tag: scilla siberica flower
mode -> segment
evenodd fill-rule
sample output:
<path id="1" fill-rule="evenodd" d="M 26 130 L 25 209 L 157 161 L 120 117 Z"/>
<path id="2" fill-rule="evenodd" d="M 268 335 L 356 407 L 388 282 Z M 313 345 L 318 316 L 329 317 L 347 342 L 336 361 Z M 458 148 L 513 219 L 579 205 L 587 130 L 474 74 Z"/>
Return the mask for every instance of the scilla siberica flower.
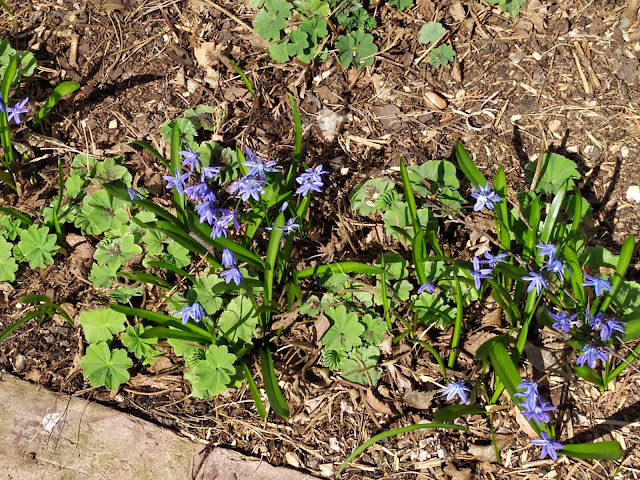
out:
<path id="1" fill-rule="evenodd" d="M 529 421 L 532 419 L 540 425 L 549 422 L 550 418 L 546 412 L 555 410 L 555 407 L 549 403 L 541 400 L 538 390 L 538 384 L 534 381 L 524 381 L 516 387 L 519 389 L 524 389 L 524 392 L 518 392 L 513 396 L 521 397 L 520 403 L 523 407 L 522 413 Z"/>
<path id="2" fill-rule="evenodd" d="M 229 268 L 236 265 L 237 261 L 235 256 L 231 250 L 227 248 L 224 248 L 223 250 L 221 263 L 225 268 Z"/>
<path id="3" fill-rule="evenodd" d="M 216 202 L 216 196 L 212 189 L 205 183 L 201 182 L 194 185 L 190 186 L 185 189 L 185 194 L 194 201 L 202 200 L 206 202 Z"/>
<path id="4" fill-rule="evenodd" d="M 201 174 L 201 182 L 205 182 L 206 179 L 211 179 L 213 178 L 220 173 L 221 169 L 221 167 L 217 166 L 204 166 L 206 167 L 202 167 Z"/>
<path id="5" fill-rule="evenodd" d="M 247 175 L 252 176 L 256 176 L 262 180 L 266 180 L 266 172 L 278 172 L 280 168 L 274 168 L 277 164 L 277 162 L 273 160 L 265 161 L 265 159 L 257 155 L 257 153 L 245 146 L 245 157 L 247 160 L 241 165 L 248 167 Z"/>
<path id="6" fill-rule="evenodd" d="M 524 391 L 515 393 L 514 396 L 519 397 L 523 397 L 525 402 L 536 402 L 539 398 L 538 387 L 538 383 L 534 381 L 528 381 L 526 380 L 517 386 L 518 390 L 524 389 Z"/>
<path id="7" fill-rule="evenodd" d="M 540 243 L 542 244 L 536 244 L 536 247 L 541 251 L 537 254 L 540 256 L 548 256 L 550 261 L 556 258 L 556 254 L 557 246 L 552 244 L 546 244 Z"/>
<path id="8" fill-rule="evenodd" d="M 600 360 L 604 362 L 608 360 L 608 356 L 606 351 L 599 349 L 592 345 L 587 346 L 583 344 L 582 349 L 584 353 L 577 357 L 576 362 L 577 365 L 582 366 L 586 363 L 592 368 L 595 368 L 597 360 Z"/>
<path id="9" fill-rule="evenodd" d="M 322 188 L 324 185 L 321 175 L 330 173 L 328 171 L 324 171 L 322 165 L 317 165 L 316 167 L 304 169 L 306 171 L 296 178 L 296 182 L 300 185 L 295 192 L 296 194 L 307 195 L 310 191 L 321 192 Z"/>
<path id="10" fill-rule="evenodd" d="M 29 112 L 29 108 L 25 108 L 29 99 L 28 97 L 18 102 L 12 107 L 7 107 L 2 103 L 2 112 L 7 113 L 7 122 L 10 122 L 12 119 L 17 125 L 22 125 L 22 122 L 20 116 L 21 115 Z"/>
<path id="11" fill-rule="evenodd" d="M 284 236 L 286 236 L 296 231 L 300 226 L 298 223 L 294 223 L 298 216 L 288 219 L 282 227 L 274 227 L 281 230 L 282 230 Z M 265 227 L 266 230 L 272 230 L 272 227 Z"/>
<path id="12" fill-rule="evenodd" d="M 547 283 L 544 277 L 541 273 L 533 272 L 535 271 L 530 271 L 528 276 L 523 276 L 522 279 L 526 281 L 531 282 L 527 288 L 527 292 L 531 291 L 535 288 L 538 296 L 543 288 L 548 289 Z"/>
<path id="13" fill-rule="evenodd" d="M 471 196 L 476 199 L 476 203 L 474 206 L 474 211 L 478 211 L 485 207 L 490 210 L 494 210 L 494 202 L 499 203 L 501 199 L 491 188 L 491 186 L 488 181 L 484 187 L 478 186 L 478 192 L 471 192 Z"/>
<path id="14" fill-rule="evenodd" d="M 597 277 L 586 274 L 583 277 L 587 280 L 583 282 L 582 286 L 593 286 L 597 297 L 600 297 L 603 291 L 604 290 L 608 291 L 612 291 L 612 287 L 610 281 Z"/>
<path id="15" fill-rule="evenodd" d="M 561 311 L 557 313 L 549 312 L 549 316 L 555 321 L 552 326 L 555 329 L 563 331 L 565 333 L 569 333 L 572 326 L 580 326 L 581 322 L 577 318 L 577 314 L 568 315 L 567 313 Z"/>
<path id="16" fill-rule="evenodd" d="M 552 257 L 550 257 L 549 261 L 542 268 L 547 270 L 547 271 L 555 273 L 557 275 L 561 282 L 564 282 L 564 276 L 565 272 L 569 272 L 568 268 L 564 266 L 560 259 Z"/>
<path id="17" fill-rule="evenodd" d="M 473 279 L 476 290 L 479 290 L 481 285 L 481 280 L 484 279 L 491 278 L 491 274 L 492 270 L 491 268 L 486 269 L 484 268 L 480 268 L 480 264 L 478 258 L 479 257 L 473 257 L 473 270 L 467 270 L 468 273 L 470 273 Z"/>
<path id="18" fill-rule="evenodd" d="M 541 453 L 540 458 L 543 459 L 549 456 L 553 460 L 557 460 L 556 450 L 560 450 L 564 448 L 563 444 L 549 437 L 549 435 L 544 431 L 540 431 L 540 438 L 532 439 L 531 443 L 536 446 L 541 447 Z"/>
<path id="19" fill-rule="evenodd" d="M 490 268 L 492 268 L 499 263 L 506 263 L 506 259 L 509 255 L 508 253 L 504 253 L 498 254 L 494 256 L 489 251 L 484 252 L 484 256 L 486 260 L 482 261 L 483 263 L 487 263 Z"/>
<path id="20" fill-rule="evenodd" d="M 126 191 L 129 195 L 131 201 L 132 201 L 136 198 L 143 199 L 144 197 L 141 193 L 136 190 L 136 189 L 130 187 L 126 189 Z"/>
<path id="21" fill-rule="evenodd" d="M 263 186 L 267 182 L 253 175 L 246 175 L 238 180 L 233 182 L 228 190 L 230 194 L 236 194 L 245 202 L 252 198 L 257 201 L 259 201 L 261 195 L 265 193 Z"/>
<path id="22" fill-rule="evenodd" d="M 182 325 L 186 324 L 190 318 L 196 322 L 200 322 L 205 315 L 205 312 L 200 303 L 196 301 L 192 305 L 186 306 L 176 312 L 182 316 Z"/>
<path id="23" fill-rule="evenodd" d="M 613 318 L 609 318 L 603 325 L 600 332 L 600 337 L 602 341 L 609 340 L 615 331 L 625 334 L 625 329 L 624 322 L 620 320 Z"/>
<path id="24" fill-rule="evenodd" d="M 187 187 L 186 185 L 186 181 L 189 177 L 191 173 L 180 174 L 180 170 L 178 168 L 174 168 L 175 176 L 165 175 L 162 178 L 168 182 L 166 189 L 175 188 L 178 193 L 182 195 Z"/>
<path id="25" fill-rule="evenodd" d="M 441 396 L 446 396 L 446 400 L 450 401 L 456 397 L 456 396 L 460 398 L 461 403 L 467 404 L 468 400 L 467 393 L 471 391 L 471 388 L 467 386 L 465 381 L 461 380 L 457 381 L 450 381 L 443 391 Z"/>
<path id="26" fill-rule="evenodd" d="M 427 282 L 419 286 L 417 293 L 420 294 L 426 291 L 430 294 L 433 294 L 436 288 L 434 284 L 430 282 Z"/>
<path id="27" fill-rule="evenodd" d="M 187 166 L 192 173 L 195 169 L 197 164 L 201 169 L 203 165 L 200 159 L 200 153 L 195 151 L 187 144 L 187 150 L 182 150 L 178 152 L 184 158 L 182 162 L 182 166 Z"/>

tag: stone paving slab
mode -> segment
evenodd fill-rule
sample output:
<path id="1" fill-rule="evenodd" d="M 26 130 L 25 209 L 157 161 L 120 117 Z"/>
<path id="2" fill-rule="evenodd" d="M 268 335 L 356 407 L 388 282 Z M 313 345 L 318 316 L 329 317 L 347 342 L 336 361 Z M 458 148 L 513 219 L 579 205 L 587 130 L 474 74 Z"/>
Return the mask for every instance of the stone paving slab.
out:
<path id="1" fill-rule="evenodd" d="M 251 480 L 310 480 L 316 478 L 288 468 L 274 467 L 259 459 L 244 456 L 232 450 L 216 448 L 204 458 L 202 445 L 180 436 L 170 430 L 125 413 L 82 399 L 59 395 L 7 374 L 1 374 L 0 379 L 0 436 L 2 443 L 0 450 L 1 478 L 8 480 L 222 480 L 246 479 Z"/>

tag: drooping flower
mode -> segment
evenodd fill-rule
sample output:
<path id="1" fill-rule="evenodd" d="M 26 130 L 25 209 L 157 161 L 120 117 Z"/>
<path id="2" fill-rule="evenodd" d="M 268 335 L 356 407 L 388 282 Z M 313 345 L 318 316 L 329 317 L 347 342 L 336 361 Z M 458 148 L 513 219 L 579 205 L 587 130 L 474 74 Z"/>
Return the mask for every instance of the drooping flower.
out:
<path id="1" fill-rule="evenodd" d="M 263 186 L 267 182 L 253 175 L 247 175 L 233 182 L 229 188 L 229 193 L 239 196 L 244 201 L 248 201 L 250 197 L 259 202 L 261 195 L 265 193 Z"/>
<path id="2" fill-rule="evenodd" d="M 206 201 L 195 206 L 195 210 L 199 217 L 201 223 L 205 223 L 209 225 L 213 225 L 217 218 L 216 214 L 218 210 L 214 202 Z"/>
<path id="3" fill-rule="evenodd" d="M 441 396 L 446 396 L 446 400 L 450 401 L 456 397 L 459 397 L 461 402 L 462 403 L 466 404 L 468 401 L 467 393 L 471 391 L 471 387 L 467 386 L 465 381 L 461 380 L 457 381 L 450 381 L 443 391 Z"/>
<path id="4" fill-rule="evenodd" d="M 570 270 L 566 267 L 559 258 L 550 257 L 549 261 L 542 268 L 547 270 L 547 271 L 555 273 L 557 275 L 561 282 L 564 282 L 564 274 Z"/>
<path id="5" fill-rule="evenodd" d="M 20 116 L 21 115 L 29 112 L 29 108 L 25 108 L 29 98 L 27 97 L 21 101 L 17 102 L 13 107 L 6 107 L 7 118 L 7 122 L 10 122 L 12 119 L 17 125 L 22 125 L 22 122 Z"/>
<path id="6" fill-rule="evenodd" d="M 200 303 L 196 301 L 192 304 L 184 307 L 176 312 L 182 316 L 182 325 L 186 324 L 190 318 L 199 323 L 206 314 Z"/>
<path id="7" fill-rule="evenodd" d="M 274 168 L 277 164 L 277 162 L 273 160 L 266 161 L 263 157 L 258 156 L 256 152 L 251 150 L 248 146 L 244 146 L 246 161 L 242 163 L 242 165 L 248 167 L 247 175 L 256 176 L 262 180 L 266 180 L 266 172 L 278 172 L 280 168 Z"/>
<path id="8" fill-rule="evenodd" d="M 206 179 L 211 179 L 213 178 L 220 173 L 221 169 L 221 167 L 217 166 L 206 166 L 201 168 L 201 182 L 205 182 Z"/>
<path id="9" fill-rule="evenodd" d="M 541 244 L 536 244 L 536 247 L 541 251 L 537 254 L 540 256 L 548 256 L 550 261 L 556 258 L 557 245 L 540 243 Z"/>
<path id="10" fill-rule="evenodd" d="M 590 274 L 584 274 L 586 281 L 583 282 L 582 286 L 593 286 L 595 291 L 596 296 L 600 297 L 603 290 L 612 291 L 611 281 L 605 279 L 589 275 Z"/>
<path id="11" fill-rule="evenodd" d="M 328 174 L 328 171 L 324 171 L 322 165 L 317 165 L 316 167 L 304 169 L 306 171 L 296 178 L 296 182 L 300 184 L 295 193 L 300 194 L 304 196 L 308 194 L 310 191 L 321 192 L 324 182 L 321 175 Z"/>
<path id="12" fill-rule="evenodd" d="M 427 291 L 427 293 L 432 294 L 434 293 L 436 287 L 435 286 L 432 282 L 427 282 L 419 286 L 417 293 L 420 294 L 424 292 L 425 291 Z"/>
<path id="13" fill-rule="evenodd" d="M 522 279 L 526 281 L 531 282 L 527 288 L 527 292 L 531 291 L 535 288 L 538 296 L 543 288 L 548 289 L 546 281 L 542 274 L 534 271 L 530 271 L 528 276 L 523 276 Z"/>
<path id="14" fill-rule="evenodd" d="M 557 460 L 556 450 L 560 450 L 564 448 L 563 444 L 549 437 L 546 431 L 540 431 L 540 438 L 532 439 L 531 443 L 536 446 L 541 447 L 541 453 L 540 458 L 543 459 L 549 456 L 553 460 Z"/>
<path id="15" fill-rule="evenodd" d="M 524 408 L 521 413 L 526 417 L 529 422 L 532 418 L 538 425 L 549 422 L 550 418 L 547 412 L 552 411 L 557 408 L 549 403 L 549 402 L 542 401 L 538 402 L 525 402 Z"/>
<path id="16" fill-rule="evenodd" d="M 189 168 L 190 172 L 194 172 L 196 165 L 202 168 L 203 164 L 199 157 L 200 157 L 200 153 L 195 151 L 187 144 L 187 150 L 182 150 L 178 152 L 183 158 L 182 165 Z"/>
<path id="17" fill-rule="evenodd" d="M 515 393 L 514 396 L 523 397 L 523 400 L 527 403 L 536 403 L 539 399 L 538 387 L 538 383 L 534 381 L 527 381 L 525 380 L 517 386 L 517 390 L 524 389 L 524 391 Z"/>
<path id="18" fill-rule="evenodd" d="M 478 257 L 474 257 L 472 263 L 473 261 L 473 270 L 467 270 L 468 273 L 470 273 L 474 281 L 475 290 L 479 290 L 481 285 L 481 280 L 484 279 L 491 278 L 491 274 L 492 270 L 491 268 L 480 268 L 480 265 Z"/>
<path id="19" fill-rule="evenodd" d="M 126 189 L 126 191 L 129 195 L 131 201 L 132 201 L 136 198 L 143 199 L 144 197 L 142 194 L 135 189 L 131 187 L 130 187 Z"/>
<path id="20" fill-rule="evenodd" d="M 484 187 L 478 185 L 478 191 L 471 192 L 471 196 L 476 199 L 476 203 L 474 206 L 474 211 L 478 211 L 485 207 L 490 210 L 494 210 L 494 202 L 498 204 L 501 200 L 499 196 L 492 190 L 489 182 L 488 181 Z"/>
<path id="21" fill-rule="evenodd" d="M 506 258 L 510 256 L 509 255 L 508 253 L 504 253 L 498 254 L 494 256 L 490 252 L 486 251 L 485 253 L 484 251 L 484 256 L 489 267 L 493 268 L 496 264 L 501 263 L 506 263 Z"/>
<path id="22" fill-rule="evenodd" d="M 211 188 L 205 182 L 201 182 L 188 187 L 185 190 L 186 195 L 194 201 L 202 200 L 208 202 L 216 202 L 217 199 L 215 194 Z"/>
<path id="23" fill-rule="evenodd" d="M 221 263 L 225 268 L 229 268 L 234 266 L 238 263 L 237 262 L 236 258 L 233 252 L 229 249 L 228 248 L 224 248 L 223 250 Z"/>
<path id="24" fill-rule="evenodd" d="M 186 182 L 190 175 L 189 173 L 180 174 L 180 171 L 177 167 L 173 169 L 175 173 L 174 176 L 166 175 L 162 178 L 168 182 L 166 189 L 175 188 L 178 193 L 182 195 L 187 187 Z"/>
<path id="25" fill-rule="evenodd" d="M 602 326 L 600 333 L 600 337 L 602 341 L 609 340 L 612 336 L 615 331 L 625 334 L 625 329 L 624 322 L 620 320 L 613 318 L 608 318 Z"/>
<path id="26" fill-rule="evenodd" d="M 608 360 L 608 356 L 606 351 L 598 348 L 592 345 L 587 346 L 583 344 L 582 349 L 584 353 L 577 357 L 576 362 L 577 365 L 582 366 L 586 363 L 592 368 L 595 368 L 597 360 L 600 360 L 604 362 Z"/>
<path id="27" fill-rule="evenodd" d="M 240 271 L 237 266 L 233 266 L 228 269 L 223 271 L 219 276 L 224 279 L 228 285 L 232 280 L 238 286 L 242 283 L 244 279 Z"/>
<path id="28" fill-rule="evenodd" d="M 279 213 L 283 213 L 288 207 L 288 202 L 286 201 L 284 201 L 280 207 L 279 209 Z"/>
<path id="29" fill-rule="evenodd" d="M 555 329 L 561 330 L 565 333 L 569 333 L 572 326 L 580 326 L 581 322 L 577 318 L 577 314 L 568 315 L 567 313 L 561 311 L 557 313 L 549 312 L 549 316 L 556 321 L 551 325 Z"/>

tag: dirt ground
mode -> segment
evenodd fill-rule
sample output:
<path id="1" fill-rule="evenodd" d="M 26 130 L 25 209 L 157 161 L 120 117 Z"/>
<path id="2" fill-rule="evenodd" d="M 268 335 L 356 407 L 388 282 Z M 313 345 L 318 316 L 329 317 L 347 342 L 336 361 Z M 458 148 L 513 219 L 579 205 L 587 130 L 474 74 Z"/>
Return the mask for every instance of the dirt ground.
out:
<path id="1" fill-rule="evenodd" d="M 0 37 L 9 39 L 14 48 L 33 50 L 39 63 L 35 74 L 26 80 L 23 90 L 37 105 L 61 79 L 79 82 L 81 89 L 56 107 L 44 123 L 44 135 L 17 134 L 37 160 L 23 169 L 19 178 L 20 196 L 1 189 L 0 203 L 33 214 L 56 194 L 57 156 L 62 155 L 68 165 L 77 152 L 103 156 L 126 154 L 139 186 L 160 169 L 150 156 L 134 151 L 126 142 L 144 139 L 163 151 L 158 126 L 201 104 L 222 106 L 227 118 L 212 137 L 224 146 L 249 145 L 264 156 L 291 157 L 293 134 L 287 91 L 300 102 L 303 119 L 305 156 L 310 164 L 322 163 L 332 170 L 328 194 L 316 202 L 313 233 L 305 246 L 305 258 L 319 255 L 323 262 L 358 259 L 371 262 L 390 241 L 375 234 L 377 222 L 350 212 L 349 193 L 354 186 L 376 176 L 398 177 L 399 157 L 411 163 L 451 157 L 453 141 L 461 140 L 486 175 L 492 176 L 502 164 L 511 187 L 525 189 L 524 165 L 550 149 L 576 160 L 582 176 L 579 188 L 595 209 L 591 243 L 617 251 L 627 235 L 640 233 L 639 205 L 626 197 L 629 186 L 640 185 L 640 91 L 639 87 L 640 31 L 638 23 L 625 30 L 618 27 L 625 2 L 609 0 L 530 0 L 518 18 L 510 18 L 479 1 L 423 0 L 402 13 L 380 1 L 375 11 L 380 26 L 375 32 L 380 51 L 372 68 L 344 71 L 333 53 L 321 65 L 275 64 L 250 26 L 255 12 L 245 1 L 215 0 L 32 0 L 8 2 L 16 17 L 0 17 Z M 276 364 L 293 417 L 287 423 L 274 416 L 261 422 L 246 390 L 224 394 L 207 403 L 190 397 L 177 359 L 169 357 L 138 370 L 117 394 L 88 387 L 77 367 L 83 350 L 81 333 L 56 320 L 25 326 L 0 346 L 0 367 L 57 391 L 79 394 L 130 411 L 216 445 L 228 445 L 276 464 L 289 464 L 319 475 L 330 475 L 357 444 L 385 429 L 431 419 L 432 410 L 445 403 L 433 393 L 440 373 L 419 347 L 395 346 L 380 386 L 374 391 L 334 377 L 322 365 L 308 325 L 295 323 L 282 337 Z M 623 462 L 538 460 L 512 410 L 494 412 L 493 418 L 504 464 L 495 463 L 488 422 L 481 416 L 467 418 L 471 433 L 413 433 L 384 441 L 371 448 L 346 470 L 345 478 L 610 478 L 618 466 L 624 478 L 640 478 L 640 374 L 628 368 L 603 395 L 583 382 L 565 382 L 557 371 L 549 373 L 547 388 L 569 438 L 619 440 L 626 452 Z M 61 258 L 47 270 L 24 271 L 13 285 L 0 284 L 0 320 L 8 325 L 21 315 L 15 301 L 26 293 L 45 293 L 75 314 L 102 301 L 89 282 Z M 457 55 L 453 64 L 437 69 L 430 66 L 415 34 L 424 23 L 435 19 L 447 26 Z M 451 225 L 444 227 L 444 242 L 461 255 L 473 247 L 469 233 Z M 318 123 L 330 110 L 342 118 L 342 128 L 333 136 L 325 134 Z M 240 65 L 258 93 L 253 99 L 229 61 Z M 543 338 L 545 351 L 554 356 L 562 349 L 557 337 Z M 450 337 L 434 334 L 431 343 L 444 352 Z M 481 320 L 468 319 L 468 337 L 483 329 Z M 397 382 L 407 381 L 418 398 L 408 400 Z M 428 100 L 436 92 L 447 104 L 439 110 Z M 473 369 L 473 355 L 461 355 L 462 368 Z M 632 263 L 631 277 L 638 278 L 638 263 Z"/>

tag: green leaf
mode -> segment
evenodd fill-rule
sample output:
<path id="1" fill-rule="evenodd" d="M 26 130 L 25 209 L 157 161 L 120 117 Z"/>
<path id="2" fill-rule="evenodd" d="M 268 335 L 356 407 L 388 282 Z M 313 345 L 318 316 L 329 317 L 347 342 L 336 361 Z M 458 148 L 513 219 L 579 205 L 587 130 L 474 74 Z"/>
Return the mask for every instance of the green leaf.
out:
<path id="1" fill-rule="evenodd" d="M 553 153 L 548 153 L 543 156 L 539 179 L 534 192 L 543 193 L 551 193 L 555 195 L 562 187 L 567 182 L 567 190 L 574 189 L 574 184 L 573 179 L 580 179 L 580 174 L 576 168 L 575 162 L 559 154 Z M 537 165 L 537 161 L 533 161 L 525 166 L 526 173 L 525 178 L 528 182 L 532 182 L 535 171 Z"/>
<path id="2" fill-rule="evenodd" d="M 406 232 L 412 239 L 415 234 L 410 206 L 404 202 L 396 202 L 390 206 L 388 211 L 383 214 L 383 220 L 388 234 L 400 240 L 403 238 L 395 229 L 399 229 Z M 418 222 L 425 229 L 438 228 L 434 222 L 434 218 L 431 209 L 427 207 L 416 210 Z"/>
<path id="3" fill-rule="evenodd" d="M 57 85 L 54 89 L 45 102 L 33 120 L 32 124 L 34 127 L 38 125 L 54 106 L 63 98 L 76 90 L 80 87 L 79 83 L 68 81 L 64 81 Z"/>
<path id="4" fill-rule="evenodd" d="M 365 451 L 370 446 L 386 438 L 408 432 L 423 429 L 449 428 L 468 432 L 468 430 L 464 427 L 457 425 L 442 423 L 427 423 L 423 424 L 414 424 L 389 430 L 373 436 L 353 451 L 345 460 L 341 465 L 335 476 L 339 476 L 345 467 L 361 453 Z"/>
<path id="5" fill-rule="evenodd" d="M 316 17 L 329 16 L 329 4 L 322 0 L 295 0 L 293 2 L 300 14 L 307 18 Z"/>
<path id="6" fill-rule="evenodd" d="M 260 10 L 253 21 L 254 31 L 265 40 L 280 40 L 281 32 L 287 25 L 287 20 L 290 16 L 290 11 L 294 5 L 284 0 L 267 0 L 264 4 L 263 9 Z"/>
<path id="7" fill-rule="evenodd" d="M 98 309 L 87 311 L 83 311 L 80 315 L 80 323 L 83 328 L 86 340 L 91 343 L 95 343 L 112 340 L 113 335 L 123 331 L 126 318 L 124 314 L 108 308 L 106 309 Z"/>
<path id="8" fill-rule="evenodd" d="M 25 260 L 28 261 L 31 268 L 43 268 L 47 265 L 53 263 L 53 259 L 52 255 L 60 249 L 56 244 L 56 234 L 48 234 L 49 230 L 46 226 L 39 227 L 33 225 L 27 230 L 22 230 L 20 234 L 20 239 L 18 246 Z"/>
<path id="9" fill-rule="evenodd" d="M 363 184 L 359 185 L 352 190 L 350 197 L 351 207 L 364 217 L 375 213 L 380 210 L 376 204 L 377 199 L 386 192 L 395 191 L 395 186 L 394 182 L 382 180 L 383 179 L 375 178 L 367 181 Z"/>
<path id="10" fill-rule="evenodd" d="M 582 378 L 587 381 L 594 384 L 599 387 L 604 387 L 603 379 L 594 369 L 587 366 L 575 366 L 574 364 L 573 368 L 576 373 Z"/>
<path id="11" fill-rule="evenodd" d="M 108 292 L 108 296 L 115 301 L 119 303 L 125 304 L 130 302 L 133 297 L 139 296 L 143 296 L 143 286 L 139 285 L 136 287 L 126 285 L 115 289 Z"/>
<path id="12" fill-rule="evenodd" d="M 232 344 L 241 341 L 250 343 L 256 332 L 256 327 L 258 323 L 258 318 L 255 310 L 253 304 L 250 299 L 243 295 L 239 295 L 231 300 L 224 311 L 219 318 L 219 329 Z"/>
<path id="13" fill-rule="evenodd" d="M 485 186 L 487 182 L 485 178 L 476 166 L 472 159 L 462 144 L 458 140 L 455 143 L 455 155 L 459 166 L 465 176 L 470 182 L 474 188 L 478 189 L 478 186 Z"/>
<path id="14" fill-rule="evenodd" d="M 130 221 L 126 212 L 122 207 L 126 204 L 121 200 L 112 196 L 105 190 L 99 190 L 89 197 L 85 198 L 86 205 L 90 208 L 87 215 L 89 221 L 92 227 L 98 234 L 109 230 L 116 230 Z"/>
<path id="15" fill-rule="evenodd" d="M 126 332 L 121 335 L 120 340 L 125 347 L 139 359 L 144 360 L 152 358 L 157 351 L 154 345 L 158 343 L 158 338 L 146 338 L 140 337 L 145 331 L 153 327 L 145 327 L 141 324 L 138 324 L 134 327 L 128 325 Z"/>
<path id="16" fill-rule="evenodd" d="M 373 56 L 378 52 L 378 48 L 373 41 L 373 36 L 361 30 L 356 30 L 346 35 L 340 35 L 335 45 L 340 52 L 339 59 L 344 69 L 352 65 L 357 69 L 361 69 L 364 66 L 371 66 L 374 62 Z"/>
<path id="17" fill-rule="evenodd" d="M 422 26 L 418 32 L 418 41 L 424 44 L 437 42 L 446 32 L 446 30 L 440 22 L 428 22 Z"/>
<path id="18" fill-rule="evenodd" d="M 260 417 L 264 419 L 268 416 L 261 397 L 255 381 L 246 363 L 242 361 L 242 369 L 246 380 L 251 392 L 257 410 Z"/>
<path id="19" fill-rule="evenodd" d="M 361 323 L 365 326 L 365 330 L 361 337 L 364 343 L 377 346 L 381 343 L 387 330 L 386 322 L 380 317 L 369 314 L 365 314 L 361 319 Z"/>
<path id="20" fill-rule="evenodd" d="M 205 358 L 199 362 L 188 379 L 193 385 L 193 395 L 198 398 L 209 399 L 228 388 L 231 381 L 231 376 L 235 375 L 236 371 L 234 364 L 236 357 L 234 354 L 228 352 L 227 346 L 211 345 L 206 351 Z"/>
<path id="21" fill-rule="evenodd" d="M 277 62 L 281 63 L 285 63 L 289 61 L 290 57 L 288 53 L 287 54 L 288 48 L 288 39 L 280 42 L 269 45 L 269 53 L 272 59 Z"/>
<path id="22" fill-rule="evenodd" d="M 289 35 L 289 41 L 286 45 L 286 51 L 289 56 L 293 56 L 304 55 L 305 49 L 309 48 L 308 34 L 299 29 L 292 31 Z"/>
<path id="23" fill-rule="evenodd" d="M 355 346 L 361 345 L 362 341 L 360 337 L 364 332 L 365 328 L 358 320 L 357 314 L 353 312 L 348 312 L 344 306 L 327 309 L 324 314 L 332 320 L 332 325 L 327 331 L 322 338 L 322 343 L 327 349 L 347 352 Z"/>
<path id="24" fill-rule="evenodd" d="M 558 452 L 574 458 L 606 460 L 618 460 L 623 456 L 624 452 L 618 441 L 605 441 L 604 442 L 600 442 L 577 444 L 565 444 L 563 449 Z"/>
<path id="25" fill-rule="evenodd" d="M 197 300 L 208 314 L 212 315 L 219 311 L 223 304 L 223 299 L 220 294 L 225 291 L 227 285 L 224 280 L 215 274 L 204 274 L 199 276 L 194 288 Z"/>
<path id="26" fill-rule="evenodd" d="M 439 409 L 435 412 L 433 417 L 435 421 L 442 423 L 449 423 L 462 416 L 469 415 L 486 414 L 487 412 L 485 408 L 480 405 L 451 405 Z"/>
<path id="27" fill-rule="evenodd" d="M 413 0 L 389 0 L 389 5 L 394 6 L 400 11 L 402 11 L 409 6 L 413 5 Z"/>
<path id="28" fill-rule="evenodd" d="M 17 271 L 18 267 L 17 263 L 11 255 L 12 247 L 4 238 L 0 236 L 0 282 L 13 282 L 15 279 L 15 272 Z"/>
<path id="29" fill-rule="evenodd" d="M 366 386 L 375 386 L 382 375 L 381 368 L 371 368 L 378 364 L 380 356 L 380 350 L 375 346 L 371 345 L 354 349 L 347 357 L 341 361 L 339 367 L 342 372 L 342 377 L 355 383 Z"/>
<path id="30" fill-rule="evenodd" d="M 111 239 L 106 239 L 100 242 L 94 254 L 94 259 L 101 264 L 107 265 L 112 268 L 117 269 L 123 265 L 128 260 L 134 256 L 142 253 L 142 248 L 136 244 L 133 234 L 125 234 L 124 236 Z"/>
<path id="31" fill-rule="evenodd" d="M 444 160 L 432 160 L 419 165 L 412 165 L 407 168 L 410 183 L 415 194 L 424 197 L 446 187 L 456 190 L 459 188 L 459 182 L 456 175 L 456 168 L 451 162 Z"/>
<path id="32" fill-rule="evenodd" d="M 117 275 L 117 268 L 113 268 L 112 266 L 93 263 L 88 279 L 93 282 L 93 288 L 107 288 L 111 286 L 112 282 L 116 279 Z"/>
<path id="33" fill-rule="evenodd" d="M 261 369 L 263 377 L 265 391 L 269 400 L 270 405 L 274 412 L 286 420 L 289 418 L 290 410 L 284 398 L 281 390 L 278 384 L 278 380 L 275 372 L 274 365 L 270 350 L 266 347 L 261 347 L 259 351 L 261 362 Z"/>
<path id="34" fill-rule="evenodd" d="M 607 293 L 600 308 L 600 311 L 606 311 L 610 303 L 617 293 L 620 287 L 623 278 L 629 266 L 635 247 L 635 237 L 632 235 L 626 239 L 621 248 L 620 256 L 611 284 L 612 290 Z"/>
<path id="35" fill-rule="evenodd" d="M 189 249 L 181 245 L 177 242 L 173 242 L 168 245 L 167 250 L 167 255 L 163 256 L 164 261 L 179 268 L 187 266 L 191 263 L 190 253 Z"/>
<path id="36" fill-rule="evenodd" d="M 133 364 L 132 360 L 128 357 L 126 351 L 122 349 L 116 349 L 111 351 L 105 342 L 88 345 L 86 352 L 81 361 L 81 366 L 83 369 L 85 377 L 89 379 L 91 385 L 95 387 L 104 385 L 110 390 L 116 390 L 123 383 L 129 380 L 130 376 L 128 370 Z"/>
<path id="37" fill-rule="evenodd" d="M 444 44 L 434 49 L 430 53 L 430 64 L 437 68 L 444 66 L 452 62 L 456 54 L 455 50 L 448 44 Z"/>
<path id="38" fill-rule="evenodd" d="M 380 274 L 384 272 L 381 268 L 358 262 L 337 262 L 308 268 L 299 272 L 297 276 L 300 279 L 316 275 L 321 276 L 331 272 L 336 273 L 356 273 L 373 275 Z"/>

